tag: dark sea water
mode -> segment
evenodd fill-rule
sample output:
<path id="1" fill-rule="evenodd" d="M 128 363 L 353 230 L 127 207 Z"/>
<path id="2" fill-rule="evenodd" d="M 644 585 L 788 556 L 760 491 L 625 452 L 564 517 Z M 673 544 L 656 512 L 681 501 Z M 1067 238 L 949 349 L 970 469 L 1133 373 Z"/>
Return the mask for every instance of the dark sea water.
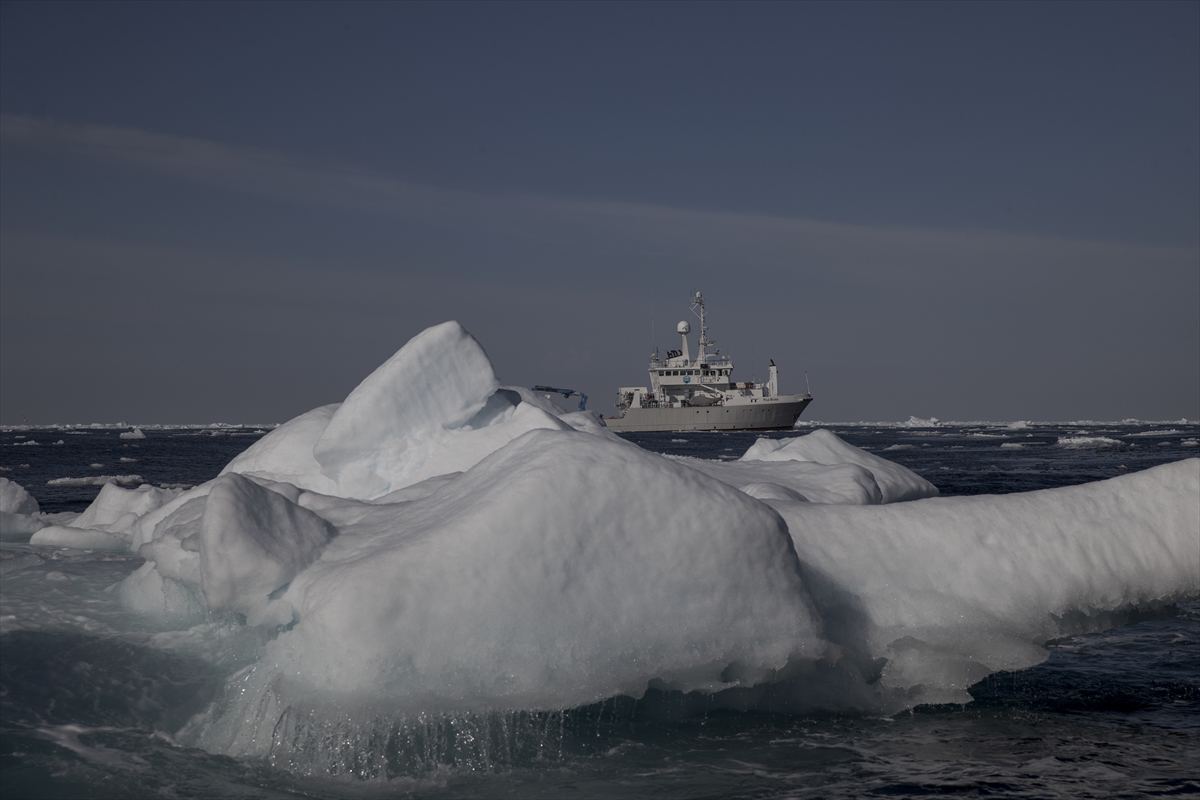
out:
<path id="1" fill-rule="evenodd" d="M 995 673 L 971 688 L 974 701 L 964 706 L 923 706 L 890 718 L 851 714 L 781 715 L 683 712 L 683 698 L 651 693 L 636 702 L 626 697 L 554 714 L 463 715 L 389 730 L 373 763 L 348 740 L 337 773 L 308 764 L 234 759 L 180 746 L 171 735 L 208 702 L 223 680 L 213 667 L 154 646 L 155 631 L 124 612 L 107 589 L 143 563 L 133 555 L 3 544 L 0 555 L 0 792 L 4 799 L 28 797 L 598 797 L 692 798 L 1001 796 L 1046 798 L 1200 796 L 1200 602 L 1185 603 L 1120 628 L 1056 642 L 1046 663 L 1019 673 Z M 1197 455 L 1198 425 L 1128 423 L 914 428 L 877 425 L 826 425 L 846 441 L 916 470 L 949 495 L 1026 491 L 1098 480 Z M 121 440 L 116 429 L 41 429 L 0 431 L 0 474 L 25 486 L 48 512 L 82 511 L 100 489 L 81 482 L 108 474 L 167 486 L 201 484 L 262 434 L 262 428 L 145 429 L 146 439 Z M 757 437 L 752 434 L 631 434 L 628 438 L 654 451 L 707 458 L 737 459 Z"/>

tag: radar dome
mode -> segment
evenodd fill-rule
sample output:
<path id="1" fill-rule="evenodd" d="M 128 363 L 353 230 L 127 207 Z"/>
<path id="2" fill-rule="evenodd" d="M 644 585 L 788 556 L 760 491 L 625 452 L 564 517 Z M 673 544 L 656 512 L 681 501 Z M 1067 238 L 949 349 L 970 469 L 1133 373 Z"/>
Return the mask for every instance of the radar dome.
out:
<path id="1" fill-rule="evenodd" d="M 677 333 L 685 335 L 690 332 L 690 324 L 686 321 L 680 321 L 677 326 Z"/>

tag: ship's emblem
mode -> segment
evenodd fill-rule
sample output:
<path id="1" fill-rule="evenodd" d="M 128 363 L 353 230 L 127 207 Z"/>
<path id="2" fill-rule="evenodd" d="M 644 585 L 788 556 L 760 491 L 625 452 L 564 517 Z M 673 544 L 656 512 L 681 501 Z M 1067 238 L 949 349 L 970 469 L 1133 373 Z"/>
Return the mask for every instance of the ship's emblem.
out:
<path id="1" fill-rule="evenodd" d="M 684 376 L 683 381 L 685 383 L 690 383 L 692 377 L 688 376 Z"/>

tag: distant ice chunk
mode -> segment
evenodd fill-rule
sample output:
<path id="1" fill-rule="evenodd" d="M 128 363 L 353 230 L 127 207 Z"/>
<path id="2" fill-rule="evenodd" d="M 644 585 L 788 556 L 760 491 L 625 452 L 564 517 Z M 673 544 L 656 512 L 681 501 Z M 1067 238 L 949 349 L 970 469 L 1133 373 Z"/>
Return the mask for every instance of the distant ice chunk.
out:
<path id="1" fill-rule="evenodd" d="M 1121 445 L 1120 441 L 1104 436 L 1092 436 L 1079 435 L 1075 436 L 1059 437 L 1057 441 L 1058 446 L 1070 449 L 1094 449 L 1111 447 L 1117 445 Z"/>
<path id="2" fill-rule="evenodd" d="M 1159 430 L 1132 432 L 1133 433 L 1123 434 L 1128 437 L 1149 437 L 1181 434 L 1185 432 L 1178 429 L 1159 429 Z"/>
<path id="3" fill-rule="evenodd" d="M 140 428 L 134 427 L 132 430 L 123 432 L 119 434 L 119 438 L 125 440 L 134 440 L 145 439 L 146 437 L 144 433 Z"/>
<path id="4" fill-rule="evenodd" d="M 139 485 L 145 482 L 140 475 L 103 475 L 78 478 L 68 477 L 54 479 L 47 481 L 47 486 L 101 486 L 107 484 Z"/>
<path id="5" fill-rule="evenodd" d="M 908 469 L 862 450 L 845 442 L 830 431 L 821 429 L 803 436 L 785 439 L 759 438 L 742 457 L 741 461 L 806 461 L 829 465 L 844 464 L 856 464 L 871 472 L 880 489 L 883 504 L 934 496 L 939 492 L 930 482 Z"/>

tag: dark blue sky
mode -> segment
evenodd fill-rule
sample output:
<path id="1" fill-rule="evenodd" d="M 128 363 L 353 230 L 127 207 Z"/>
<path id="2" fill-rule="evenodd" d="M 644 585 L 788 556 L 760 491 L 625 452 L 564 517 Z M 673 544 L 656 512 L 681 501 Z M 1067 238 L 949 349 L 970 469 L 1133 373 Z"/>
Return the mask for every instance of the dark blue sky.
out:
<path id="1" fill-rule="evenodd" d="M 1200 3 L 753 4 L 104 4 L 4 3 L 0 9 L 0 421 L 277 421 L 340 397 L 423 326 L 456 317 L 485 344 L 504 382 L 571 384 L 607 412 L 616 386 L 643 383 L 652 320 L 663 348 L 692 288 L 706 291 L 715 339 L 733 354 L 742 377 L 764 377 L 768 357 L 782 365 L 785 391 L 813 378 L 812 419 L 1094 419 L 1200 417 Z"/>

